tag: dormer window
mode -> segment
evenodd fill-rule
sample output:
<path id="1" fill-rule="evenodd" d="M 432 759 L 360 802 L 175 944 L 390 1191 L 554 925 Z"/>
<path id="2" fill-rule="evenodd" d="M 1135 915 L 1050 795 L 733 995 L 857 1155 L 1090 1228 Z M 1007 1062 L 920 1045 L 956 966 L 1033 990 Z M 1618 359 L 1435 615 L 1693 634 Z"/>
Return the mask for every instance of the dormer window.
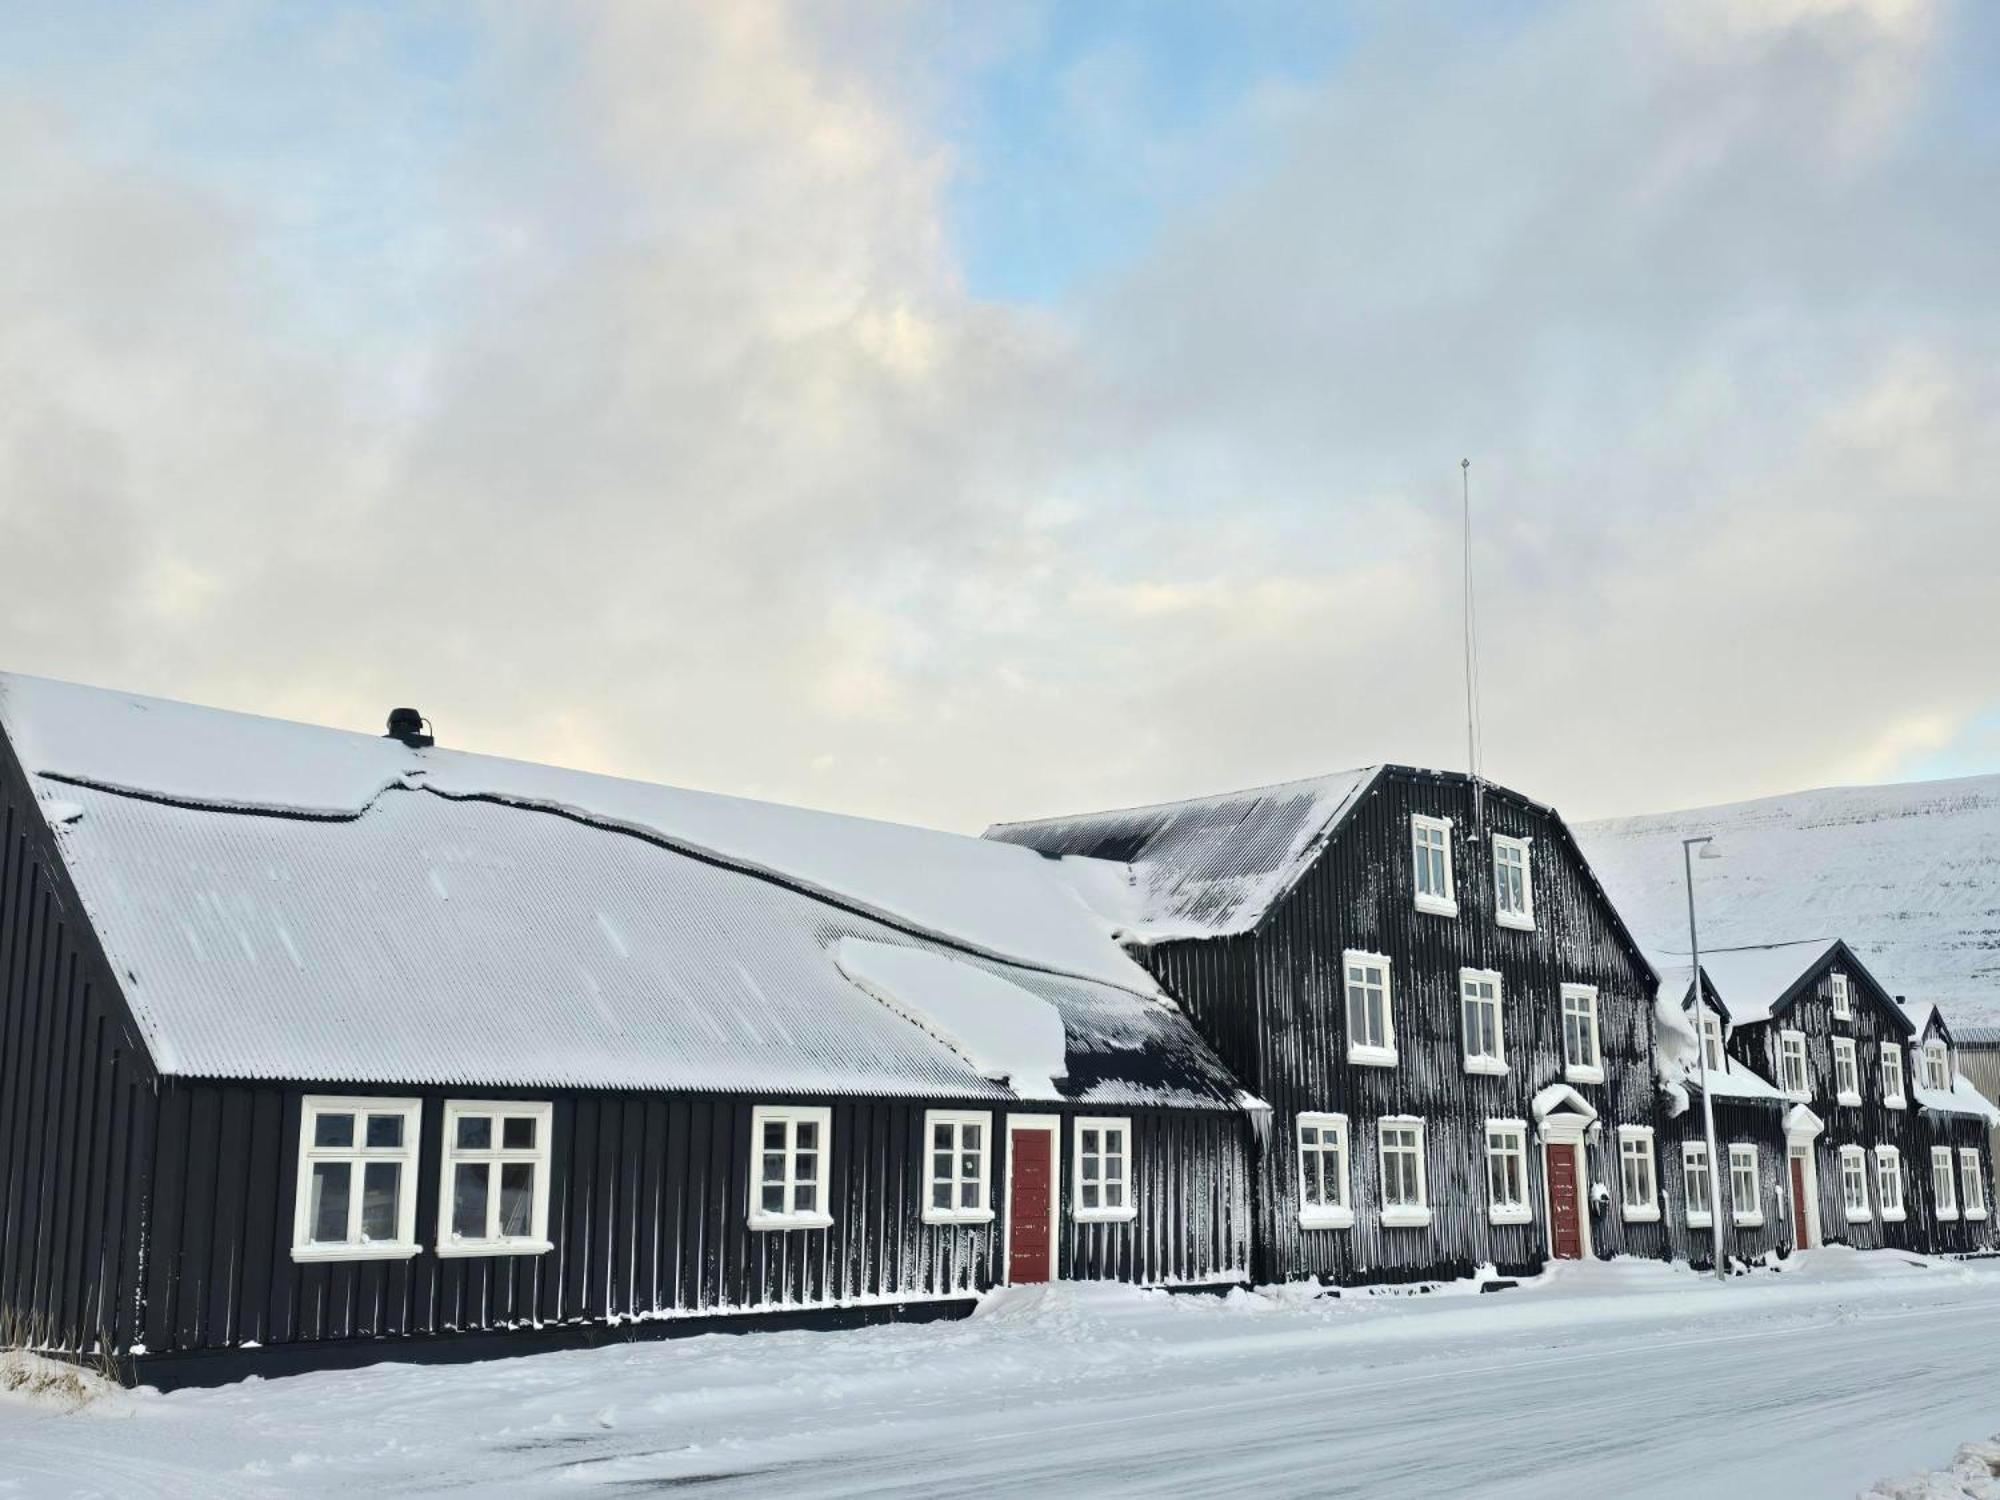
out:
<path id="1" fill-rule="evenodd" d="M 1529 840 L 1497 834 L 1492 837 L 1495 896 L 1495 919 L 1500 926 L 1533 931 L 1534 924 Z"/>
<path id="2" fill-rule="evenodd" d="M 1417 814 L 1411 817 L 1415 907 L 1421 912 L 1454 917 L 1458 914 L 1452 866 L 1450 838 L 1452 825 L 1449 820 Z"/>
<path id="3" fill-rule="evenodd" d="M 1700 1017 L 1701 1037 L 1706 1071 L 1717 1073 L 1726 1072 L 1725 1052 L 1722 1022 L 1720 1017 L 1704 1009 Z"/>
<path id="4" fill-rule="evenodd" d="M 1947 1093 L 1951 1087 L 1951 1075 L 1948 1046 L 1943 1041 L 1933 1040 L 1924 1045 L 1925 1082 L 1928 1088 Z"/>
<path id="5" fill-rule="evenodd" d="M 1849 977 L 1843 973 L 1836 972 L 1831 975 L 1832 997 L 1832 1011 L 1835 1019 L 1845 1021 L 1852 1019 L 1852 1003 Z"/>

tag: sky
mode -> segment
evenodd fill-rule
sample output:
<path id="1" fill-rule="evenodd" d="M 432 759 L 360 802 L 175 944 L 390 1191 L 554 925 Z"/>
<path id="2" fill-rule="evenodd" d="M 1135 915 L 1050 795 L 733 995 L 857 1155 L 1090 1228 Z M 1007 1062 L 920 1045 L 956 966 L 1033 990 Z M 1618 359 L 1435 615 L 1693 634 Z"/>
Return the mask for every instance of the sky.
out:
<path id="1" fill-rule="evenodd" d="M 1470 458 L 1484 773 L 1580 818 L 1706 804 L 1812 786 L 2000 771 L 2000 12 L 1969 0 L 1518 0 L 1501 3 L 782 3 L 0 3 L 0 663 L 0 667 L 371 731 L 407 702 L 453 746 L 944 827 L 1151 801 L 1382 761 L 1463 767 L 1460 459 Z"/>

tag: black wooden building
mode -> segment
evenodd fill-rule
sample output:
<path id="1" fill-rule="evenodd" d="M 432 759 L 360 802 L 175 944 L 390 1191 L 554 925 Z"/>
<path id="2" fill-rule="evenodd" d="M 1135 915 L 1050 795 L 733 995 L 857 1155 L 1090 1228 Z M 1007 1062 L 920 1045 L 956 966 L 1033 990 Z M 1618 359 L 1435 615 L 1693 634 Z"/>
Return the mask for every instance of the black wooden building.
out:
<path id="1" fill-rule="evenodd" d="M 313 1364 L 460 1354 L 666 1331 L 706 1318 L 803 1320 L 961 1313 L 985 1287 L 1064 1276 L 1175 1285 L 1240 1282 L 1249 1274 L 1249 1112 L 1215 1052 L 1032 853 L 965 838 L 458 754 L 423 738 L 358 736 L 19 677 L 0 678 L 0 1315 L 45 1348 L 112 1355 L 128 1373 L 169 1384 Z"/>

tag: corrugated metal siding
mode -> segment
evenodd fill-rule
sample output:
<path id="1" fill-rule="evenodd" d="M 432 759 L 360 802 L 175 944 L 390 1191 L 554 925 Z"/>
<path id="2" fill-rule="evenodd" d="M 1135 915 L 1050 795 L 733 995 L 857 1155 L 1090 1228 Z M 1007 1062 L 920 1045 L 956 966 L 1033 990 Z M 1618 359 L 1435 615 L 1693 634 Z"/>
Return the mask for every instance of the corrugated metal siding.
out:
<path id="1" fill-rule="evenodd" d="M 1789 1186 L 1788 1149 L 1783 1130 L 1784 1109 L 1778 1105 L 1717 1098 L 1714 1109 L 1725 1257 L 1751 1263 L 1775 1251 L 1789 1252 L 1797 1243 Z M 1686 1184 L 1681 1147 L 1686 1143 L 1705 1143 L 1706 1135 L 1698 1093 L 1684 1113 L 1670 1119 L 1658 1139 L 1663 1198 L 1667 1205 L 1675 1250 L 1696 1266 L 1714 1267 L 1712 1229 L 1688 1226 Z M 1729 1169 L 1730 1147 L 1747 1143 L 1757 1148 L 1761 1206 L 1765 1222 L 1760 1226 L 1736 1224 Z M 1822 1207 L 1823 1230 L 1832 1228 Z"/>

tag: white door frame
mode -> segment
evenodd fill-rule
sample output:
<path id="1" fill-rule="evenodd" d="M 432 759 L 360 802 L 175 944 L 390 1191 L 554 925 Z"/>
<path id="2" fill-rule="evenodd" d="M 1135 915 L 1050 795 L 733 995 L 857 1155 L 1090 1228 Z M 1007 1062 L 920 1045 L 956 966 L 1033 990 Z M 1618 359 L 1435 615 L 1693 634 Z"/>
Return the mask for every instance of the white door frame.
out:
<path id="1" fill-rule="evenodd" d="M 1002 1260 L 996 1284 L 1011 1285 L 1011 1242 L 1014 1201 L 1012 1168 L 1015 1132 L 1026 1130 L 1047 1132 L 1050 1136 L 1049 1211 L 1049 1260 L 1046 1279 L 1055 1281 L 1058 1263 L 1060 1187 L 1061 1179 L 1060 1116 L 1049 1114 L 1010 1114 L 1007 1118 L 1005 1165 L 1005 1212 L 1002 1239 Z"/>
<path id="2" fill-rule="evenodd" d="M 1592 1121 L 1572 1114 L 1554 1114 L 1541 1121 L 1538 1130 L 1544 1155 L 1542 1191 L 1546 1260 L 1556 1260 L 1552 1198 L 1547 1160 L 1553 1151 L 1566 1149 L 1572 1152 L 1575 1169 L 1581 1259 L 1590 1260 L 1594 1255 L 1591 1227 L 1591 1191 L 1584 1134 Z"/>
<path id="3" fill-rule="evenodd" d="M 1790 1162 L 1794 1151 L 1798 1152 L 1804 1161 L 1803 1175 L 1807 1235 L 1815 1247 L 1825 1244 L 1821 1226 L 1816 1142 L 1823 1130 L 1823 1122 L 1807 1107 L 1800 1105 L 1792 1108 L 1787 1114 L 1785 1122 L 1787 1144 L 1785 1193 L 1788 1199 L 1791 1195 Z"/>

